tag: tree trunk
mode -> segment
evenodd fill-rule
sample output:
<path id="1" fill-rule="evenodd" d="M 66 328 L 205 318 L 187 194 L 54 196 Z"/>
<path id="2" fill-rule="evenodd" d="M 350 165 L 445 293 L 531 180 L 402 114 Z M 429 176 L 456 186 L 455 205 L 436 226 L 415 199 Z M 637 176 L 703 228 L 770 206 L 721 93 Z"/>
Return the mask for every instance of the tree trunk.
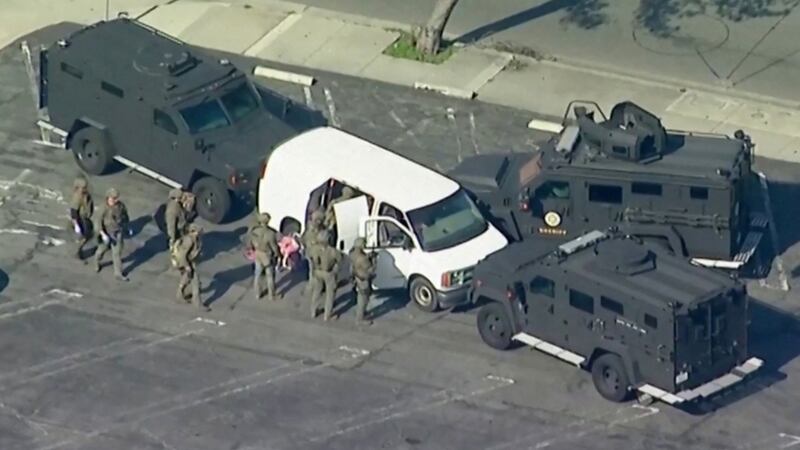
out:
<path id="1" fill-rule="evenodd" d="M 429 55 L 436 54 L 439 50 L 444 29 L 458 0 L 437 0 L 430 18 L 425 26 L 421 29 L 417 39 L 416 46 L 419 51 Z"/>

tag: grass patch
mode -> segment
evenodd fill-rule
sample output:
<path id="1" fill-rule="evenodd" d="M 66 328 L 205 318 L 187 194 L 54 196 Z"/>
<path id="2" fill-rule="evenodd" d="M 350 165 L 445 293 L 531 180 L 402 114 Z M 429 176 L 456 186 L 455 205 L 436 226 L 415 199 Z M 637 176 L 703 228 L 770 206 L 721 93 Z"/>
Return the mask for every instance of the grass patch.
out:
<path id="1" fill-rule="evenodd" d="M 439 52 L 433 55 L 428 55 L 417 50 L 414 36 L 410 33 L 401 31 L 401 36 L 392 44 L 384 50 L 383 54 L 394 57 L 407 59 L 422 62 L 434 64 L 440 64 L 447 60 L 454 52 L 455 48 L 452 43 L 443 40 L 440 47 Z"/>

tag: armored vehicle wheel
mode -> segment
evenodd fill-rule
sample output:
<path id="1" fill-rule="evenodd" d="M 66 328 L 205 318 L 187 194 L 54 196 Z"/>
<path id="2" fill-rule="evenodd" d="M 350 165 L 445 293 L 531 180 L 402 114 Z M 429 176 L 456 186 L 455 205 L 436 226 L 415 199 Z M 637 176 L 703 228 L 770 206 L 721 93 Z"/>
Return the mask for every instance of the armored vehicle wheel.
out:
<path id="1" fill-rule="evenodd" d="M 204 177 L 195 182 L 191 189 L 196 198 L 196 207 L 198 215 L 208 221 L 215 224 L 222 223 L 228 214 L 231 208 L 231 195 L 225 186 L 219 181 L 210 177 Z"/>
<path id="2" fill-rule="evenodd" d="M 597 391 L 606 399 L 615 402 L 622 402 L 626 400 L 630 394 L 629 389 L 629 380 L 622 361 L 620 357 L 611 353 L 607 353 L 596 359 L 592 365 L 591 370 L 594 384 Z"/>
<path id="3" fill-rule="evenodd" d="M 512 344 L 512 332 L 511 322 L 506 311 L 501 304 L 493 302 L 482 307 L 478 314 L 477 319 L 478 330 L 483 341 L 492 348 L 499 350 L 506 350 L 510 348 Z"/>
<path id="4" fill-rule="evenodd" d="M 420 277 L 415 277 L 410 284 L 409 292 L 411 299 L 418 308 L 426 312 L 434 312 L 438 310 L 439 306 L 436 292 L 431 283 L 425 279 Z"/>
<path id="5" fill-rule="evenodd" d="M 75 160 L 78 165 L 82 170 L 91 175 L 103 175 L 109 168 L 113 159 L 112 149 L 108 140 L 101 131 L 96 128 L 90 126 L 81 129 L 75 133 L 70 142 L 70 148 L 73 152 Z"/>

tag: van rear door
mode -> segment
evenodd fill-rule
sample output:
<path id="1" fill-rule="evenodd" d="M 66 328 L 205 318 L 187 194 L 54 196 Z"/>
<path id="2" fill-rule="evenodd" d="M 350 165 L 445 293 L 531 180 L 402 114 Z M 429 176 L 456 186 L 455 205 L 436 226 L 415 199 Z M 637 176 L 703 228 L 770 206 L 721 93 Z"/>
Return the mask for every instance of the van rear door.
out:
<path id="1" fill-rule="evenodd" d="M 352 248 L 355 240 L 359 234 L 360 221 L 369 215 L 369 209 L 367 197 L 363 195 L 350 199 L 341 201 L 333 205 L 337 228 L 336 233 L 337 237 L 336 248 L 343 253 L 348 253 Z"/>

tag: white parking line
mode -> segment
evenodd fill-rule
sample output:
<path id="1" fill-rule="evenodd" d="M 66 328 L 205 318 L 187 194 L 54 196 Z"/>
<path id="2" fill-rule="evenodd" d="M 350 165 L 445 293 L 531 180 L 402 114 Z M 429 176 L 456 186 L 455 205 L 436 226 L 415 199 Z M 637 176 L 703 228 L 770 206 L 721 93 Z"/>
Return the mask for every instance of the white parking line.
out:
<path id="1" fill-rule="evenodd" d="M 307 86 L 304 86 L 303 88 L 306 104 L 309 108 L 314 109 L 315 109 L 311 88 Z"/>
<path id="2" fill-rule="evenodd" d="M 789 286 L 788 281 L 784 267 L 782 257 L 779 252 L 779 243 L 777 229 L 775 222 L 772 208 L 768 182 L 766 176 L 763 172 L 757 172 L 762 189 L 762 195 L 768 219 L 768 225 L 770 232 L 774 256 L 780 284 L 779 289 L 785 291 L 789 291 Z M 767 287 L 766 281 L 762 286 Z"/>
<path id="3" fill-rule="evenodd" d="M 493 446 L 488 450 L 499 450 L 524 448 L 535 449 L 547 448 L 553 445 L 578 439 L 592 433 L 602 431 L 618 425 L 625 424 L 646 418 L 659 412 L 658 408 L 646 407 L 637 404 L 630 407 L 620 408 L 610 414 L 606 412 L 598 416 L 580 419 L 569 423 L 564 426 L 552 431 L 539 431 L 525 435 L 512 441 Z M 610 415 L 617 418 L 607 423 L 601 421 L 608 419 Z M 539 440 L 535 443 L 524 446 L 534 440 Z M 635 413 L 632 417 L 629 413 Z"/>
<path id="4" fill-rule="evenodd" d="M 39 237 L 38 233 L 29 230 L 21 229 L 0 229 L 0 234 L 25 235 L 30 235 Z M 64 240 L 48 236 L 41 236 L 40 238 L 42 243 L 46 245 L 53 246 L 59 246 L 65 244 Z"/>
<path id="5" fill-rule="evenodd" d="M 607 430 L 613 427 L 627 424 L 658 414 L 660 410 L 654 407 L 647 407 L 635 404 L 630 407 L 642 411 L 630 417 L 625 417 L 613 420 L 607 424 L 598 425 L 573 433 L 563 434 L 555 438 L 543 441 L 529 447 L 531 449 L 540 449 L 549 447 L 554 444 L 558 444 L 579 439 L 590 434 Z"/>
<path id="6" fill-rule="evenodd" d="M 15 317 L 32 312 L 38 311 L 53 305 L 59 305 L 65 303 L 66 299 L 58 299 L 56 300 L 48 300 L 30 307 L 24 308 L 4 314 L 0 314 L 0 320 L 7 319 Z"/>
<path id="7" fill-rule="evenodd" d="M 8 191 L 15 187 L 21 187 L 37 191 L 38 195 L 46 199 L 56 201 L 60 203 L 65 203 L 63 196 L 60 192 L 41 186 L 23 182 L 20 180 L 0 180 L 0 189 L 3 190 Z"/>
<path id="8" fill-rule="evenodd" d="M 470 134 L 473 146 L 476 154 L 480 154 L 480 150 L 477 141 L 475 133 L 477 128 L 476 124 L 476 120 L 474 116 L 474 113 L 470 113 Z"/>
<path id="9" fill-rule="evenodd" d="M 125 349 L 121 352 L 104 354 L 110 350 L 114 350 L 133 342 L 147 340 L 153 337 L 162 336 L 181 330 L 194 321 L 188 321 L 177 326 L 171 331 L 159 332 L 155 331 L 110 342 L 106 344 L 86 349 L 54 359 L 4 373 L 0 373 L 0 382 L 13 378 L 21 377 L 25 382 L 32 377 L 41 378 L 47 374 L 54 374 L 73 369 L 79 366 L 126 354 L 148 346 L 146 345 L 136 346 Z M 90 357 L 76 364 L 67 364 L 86 357 Z M 160 341 L 153 341 L 147 344 L 152 344 Z M 6 389 L 0 385 L 0 390 Z"/>
<path id="10" fill-rule="evenodd" d="M 72 359 L 68 359 L 65 361 L 71 361 L 82 356 L 92 355 L 92 353 L 99 353 L 83 360 L 57 367 L 31 376 L 27 376 L 23 379 L 16 383 L 12 383 L 8 385 L 0 386 L 0 392 L 28 384 L 35 381 L 51 377 L 66 372 L 78 369 L 91 364 L 94 364 L 138 352 L 147 349 L 172 342 L 192 335 L 199 334 L 205 331 L 202 328 L 185 331 L 142 344 L 131 346 L 118 351 L 108 352 L 103 352 L 109 348 L 103 349 L 98 349 L 94 352 L 87 353 L 83 355 L 78 355 Z"/>
<path id="11" fill-rule="evenodd" d="M 26 168 L 11 182 L 12 184 L 16 185 L 24 181 L 32 172 L 31 170 Z"/>
<path id="12" fill-rule="evenodd" d="M 67 446 L 90 440 L 120 428 L 130 427 L 159 417 L 205 404 L 213 401 L 248 392 L 256 388 L 267 386 L 282 380 L 293 378 L 325 369 L 358 358 L 349 352 L 317 365 L 307 365 L 302 362 L 289 362 L 282 365 L 233 378 L 227 381 L 199 389 L 189 393 L 180 395 L 125 412 L 108 421 L 114 425 L 99 428 L 82 436 L 77 436 L 39 447 L 38 450 L 50 450 Z"/>
<path id="13" fill-rule="evenodd" d="M 392 420 L 408 416 L 415 413 L 436 408 L 458 401 L 462 401 L 485 394 L 510 385 L 514 383 L 512 379 L 490 375 L 482 380 L 485 385 L 464 394 L 454 394 L 448 391 L 439 391 L 429 397 L 432 401 L 427 401 L 420 405 L 395 404 L 380 408 L 366 416 L 371 418 L 365 421 L 355 420 L 362 418 L 365 414 L 358 414 L 342 422 L 358 422 L 354 425 L 342 427 L 338 430 L 309 438 L 309 442 L 321 442 Z"/>
<path id="14" fill-rule="evenodd" d="M 21 220 L 21 222 L 30 225 L 37 227 L 43 228 L 47 228 L 55 230 L 65 230 L 65 227 L 50 224 L 33 221 L 27 220 Z"/>
<path id="15" fill-rule="evenodd" d="M 460 163 L 463 159 L 463 150 L 459 132 L 455 116 L 455 109 L 449 106 L 446 110 L 447 118 L 451 123 L 453 130 L 453 134 L 455 137 L 458 146 L 457 161 Z"/>
<path id="16" fill-rule="evenodd" d="M 324 94 L 326 98 L 326 101 L 329 112 L 331 123 L 333 126 L 339 128 L 341 125 L 337 116 L 336 111 L 336 107 L 331 93 L 328 88 L 324 88 Z"/>
<path id="17" fill-rule="evenodd" d="M 775 450 L 791 448 L 800 446 L 800 436 L 785 433 L 781 433 L 773 434 L 766 436 L 736 447 L 736 450 L 764 450 L 771 449 Z"/>

